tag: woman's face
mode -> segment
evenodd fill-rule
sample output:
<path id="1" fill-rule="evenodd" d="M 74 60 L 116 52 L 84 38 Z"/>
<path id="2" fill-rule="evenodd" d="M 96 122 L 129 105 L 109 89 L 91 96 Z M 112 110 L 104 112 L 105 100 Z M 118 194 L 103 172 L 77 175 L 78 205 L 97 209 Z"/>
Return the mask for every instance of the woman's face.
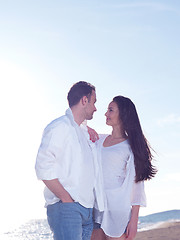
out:
<path id="1" fill-rule="evenodd" d="M 107 112 L 105 113 L 106 119 L 106 124 L 112 126 L 120 125 L 119 112 L 119 111 L 118 107 L 116 103 L 112 101 L 109 105 L 108 108 Z"/>

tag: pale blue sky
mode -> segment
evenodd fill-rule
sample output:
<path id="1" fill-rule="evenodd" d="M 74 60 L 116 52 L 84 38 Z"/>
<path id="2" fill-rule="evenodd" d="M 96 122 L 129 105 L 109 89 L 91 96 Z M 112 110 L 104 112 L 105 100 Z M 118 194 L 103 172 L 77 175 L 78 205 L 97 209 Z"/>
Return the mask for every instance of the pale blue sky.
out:
<path id="1" fill-rule="evenodd" d="M 50 121 L 64 113 L 67 107 L 66 95 L 69 89 L 74 82 L 81 80 L 89 81 L 97 87 L 97 110 L 92 121 L 87 123 L 99 132 L 110 132 L 110 128 L 106 127 L 104 114 L 108 104 L 115 95 L 124 95 L 130 97 L 136 105 L 145 135 L 157 153 L 155 157 L 159 172 L 156 178 L 146 184 L 148 207 L 141 210 L 141 215 L 172 209 L 179 209 L 180 195 L 180 140 L 180 93 L 180 1 L 149 1 L 94 0 L 84 1 L 56 1 L 39 0 L 33 1 L 7 1 L 0 1 L 0 77 L 1 127 L 1 166 L 2 172 L 0 176 L 2 192 L 4 196 L 1 200 L 2 216 L 5 216 L 7 207 L 12 211 L 12 225 L 19 220 L 46 216 L 43 207 L 42 184 L 36 180 L 34 169 L 35 160 L 43 129 Z"/>

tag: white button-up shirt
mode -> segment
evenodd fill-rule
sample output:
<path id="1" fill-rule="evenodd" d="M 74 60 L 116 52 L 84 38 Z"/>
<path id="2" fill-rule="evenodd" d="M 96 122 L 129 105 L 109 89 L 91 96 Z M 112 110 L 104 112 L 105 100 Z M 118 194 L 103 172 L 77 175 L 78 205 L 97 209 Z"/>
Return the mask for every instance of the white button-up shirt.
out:
<path id="1" fill-rule="evenodd" d="M 96 195 L 96 202 L 101 210 L 104 208 L 103 195 L 101 185 L 101 179 L 99 175 L 98 165 L 95 146 L 89 139 L 88 133 L 75 122 L 73 116 L 71 109 L 69 108 L 65 115 L 53 121 L 45 128 L 37 156 L 35 168 L 38 179 L 47 180 L 58 179 L 65 189 L 75 201 L 88 208 L 92 208 L 94 205 L 95 197 Z M 44 194 L 46 202 L 46 205 L 57 203 L 60 199 L 45 186 Z"/>

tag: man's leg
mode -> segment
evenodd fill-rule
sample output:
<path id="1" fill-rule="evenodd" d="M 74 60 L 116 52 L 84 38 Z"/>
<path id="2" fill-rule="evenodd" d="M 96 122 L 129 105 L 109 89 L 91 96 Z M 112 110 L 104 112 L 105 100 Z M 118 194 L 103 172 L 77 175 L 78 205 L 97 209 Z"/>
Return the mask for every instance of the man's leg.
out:
<path id="1" fill-rule="evenodd" d="M 82 238 L 82 218 L 80 212 L 78 208 L 78 203 L 64 203 L 60 202 L 48 206 L 47 209 L 48 222 L 52 231 L 54 235 L 54 240 L 81 240 Z"/>
<path id="2" fill-rule="evenodd" d="M 92 233 L 93 229 L 93 222 L 92 213 L 92 209 L 88 208 L 84 208 L 83 206 L 79 205 L 81 209 L 82 217 L 82 240 L 90 240 L 91 238 Z"/>
<path id="3" fill-rule="evenodd" d="M 92 235 L 93 230 L 93 226 L 89 221 L 89 224 L 87 224 L 83 225 L 82 240 L 90 240 Z"/>

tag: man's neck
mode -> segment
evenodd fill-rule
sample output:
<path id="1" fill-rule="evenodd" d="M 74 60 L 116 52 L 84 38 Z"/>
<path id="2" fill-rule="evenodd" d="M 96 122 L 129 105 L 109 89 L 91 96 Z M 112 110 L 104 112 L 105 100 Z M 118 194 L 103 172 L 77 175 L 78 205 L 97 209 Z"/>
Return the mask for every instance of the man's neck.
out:
<path id="1" fill-rule="evenodd" d="M 79 125 L 85 120 L 83 115 L 79 108 L 78 108 L 75 106 L 74 105 L 71 109 L 75 122 Z"/>

